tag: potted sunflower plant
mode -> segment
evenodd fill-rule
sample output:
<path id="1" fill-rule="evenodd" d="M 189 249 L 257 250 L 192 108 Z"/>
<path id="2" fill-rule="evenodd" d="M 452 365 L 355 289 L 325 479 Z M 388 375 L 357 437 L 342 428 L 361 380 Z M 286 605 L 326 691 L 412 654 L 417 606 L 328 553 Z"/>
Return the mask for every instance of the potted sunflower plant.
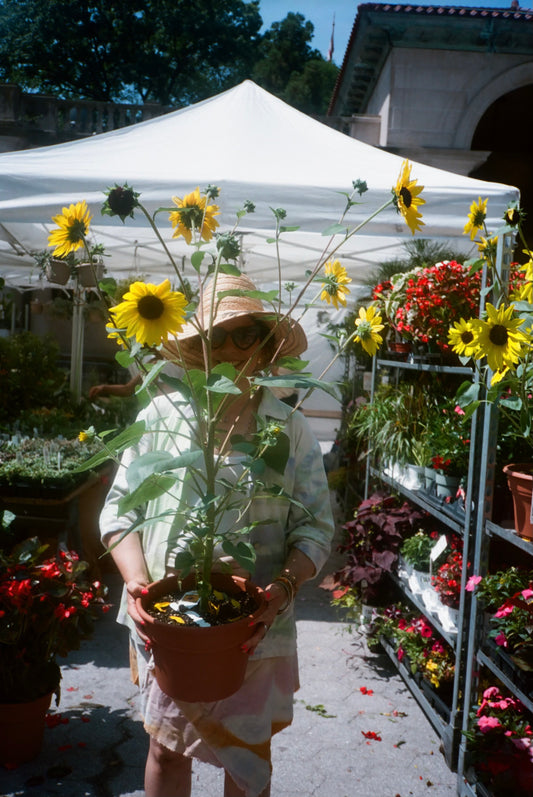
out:
<path id="1" fill-rule="evenodd" d="M 183 238 L 190 247 L 190 266 L 177 266 L 154 216 L 141 203 L 138 193 L 126 184 L 109 189 L 102 212 L 125 220 L 136 212 L 144 215 L 172 265 L 175 291 L 168 278 L 159 285 L 136 281 L 110 311 L 108 334 L 119 343 L 118 361 L 124 366 L 135 360 L 144 378 L 138 393 L 155 396 L 135 422 L 117 436 L 100 435 L 101 451 L 84 464 L 89 469 L 110 458 L 117 462 L 118 473 L 102 518 L 105 541 L 114 555 L 127 548 L 136 556 L 141 545 L 152 581 L 133 595 L 136 616 L 153 651 L 157 681 L 166 694 L 189 701 L 216 700 L 238 689 L 247 666 L 246 646 L 262 626 L 280 639 L 289 627 L 297 580 L 288 567 L 283 568 L 283 551 L 272 562 L 261 555 L 265 533 L 277 539 L 277 528 L 289 523 L 310 539 L 302 547 L 315 552 L 319 566 L 327 550 L 332 529 L 328 493 L 327 510 L 323 482 L 309 471 L 304 493 L 296 490 L 295 468 L 310 466 L 299 462 L 293 434 L 303 424 L 295 406 L 283 409 L 269 397 L 269 389 L 298 389 L 302 400 L 313 389 L 336 390 L 310 374 L 300 357 L 306 344 L 302 326 L 294 317 L 303 291 L 287 302 L 283 295 L 282 264 L 278 263 L 278 290 L 259 291 L 237 265 L 242 255 L 237 230 L 239 220 L 255 208 L 249 201 L 238 212 L 234 228 L 226 232 L 219 232 L 218 187 L 197 188 L 165 209 L 174 237 Z M 319 282 L 322 301 L 345 304 L 350 278 L 335 256 L 338 246 L 329 250 L 310 271 L 305 287 Z M 94 252 L 88 241 L 89 219 L 81 203 L 65 209 L 49 239 L 50 246 Z M 406 161 L 388 204 L 394 203 L 413 231 L 421 225 L 420 191 Z M 337 344 L 341 348 L 356 339 L 372 355 L 381 343 L 381 318 L 374 308 L 362 309 L 350 334 Z M 186 637 L 196 652 L 187 654 L 188 674 L 171 683 L 163 656 L 168 647 L 174 660 Z M 260 618 L 267 616 L 260 586 L 270 583 L 275 572 L 280 613 L 272 629 Z M 212 642 L 204 642 L 209 631 L 219 638 L 226 632 L 234 637 L 223 653 L 216 656 Z M 300 437 L 309 463 L 322 457 L 302 426 Z M 357 180 L 339 219 L 345 225 L 355 195 L 365 193 L 367 185 Z M 284 233 L 285 210 L 273 210 L 274 241 Z M 119 619 L 134 627 L 126 608 L 132 593 L 125 591 Z M 230 658 L 231 684 L 221 684 L 222 658 Z M 207 653 L 206 671 L 196 654 L 203 646 Z M 170 362 L 180 375 L 164 373 Z M 357 232 L 347 226 L 345 239 Z"/>

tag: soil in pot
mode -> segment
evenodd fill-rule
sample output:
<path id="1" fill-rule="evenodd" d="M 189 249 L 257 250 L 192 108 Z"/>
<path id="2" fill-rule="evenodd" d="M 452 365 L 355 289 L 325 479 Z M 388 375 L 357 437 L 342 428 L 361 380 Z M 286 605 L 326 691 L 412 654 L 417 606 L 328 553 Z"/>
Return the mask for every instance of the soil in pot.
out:
<path id="1" fill-rule="evenodd" d="M 199 604 L 200 597 L 197 591 L 193 590 L 186 591 L 178 590 L 162 596 L 162 597 L 146 607 L 149 614 L 159 622 L 170 625 L 180 624 L 190 626 L 211 627 L 233 622 L 253 614 L 258 607 L 257 603 L 248 592 L 241 592 L 230 596 L 225 592 L 214 590 L 206 611 L 202 611 Z"/>

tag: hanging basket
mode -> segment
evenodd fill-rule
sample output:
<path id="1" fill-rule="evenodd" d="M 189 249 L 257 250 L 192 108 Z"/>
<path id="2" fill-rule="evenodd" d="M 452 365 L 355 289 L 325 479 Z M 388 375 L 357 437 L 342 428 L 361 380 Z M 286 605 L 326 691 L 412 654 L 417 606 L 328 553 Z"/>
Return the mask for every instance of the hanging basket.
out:
<path id="1" fill-rule="evenodd" d="M 49 281 L 58 284 L 64 285 L 69 281 L 71 274 L 70 267 L 67 262 L 53 257 L 46 266 L 46 276 Z"/>
<path id="2" fill-rule="evenodd" d="M 42 748 L 46 714 L 51 703 L 52 693 L 49 693 L 35 700 L 24 703 L 0 703 L 0 765 L 10 768 L 16 767 L 37 757 Z"/>
<path id="3" fill-rule="evenodd" d="M 529 540 L 533 540 L 532 494 L 533 490 L 533 464 L 529 463 L 517 463 L 504 466 L 503 471 L 507 478 L 507 482 L 513 498 L 514 518 L 515 530 L 519 536 Z"/>
<path id="4" fill-rule="evenodd" d="M 100 262 L 98 263 L 81 263 L 76 268 L 76 274 L 80 285 L 84 287 L 95 287 L 102 278 L 104 273 L 104 264 Z"/>
<path id="5" fill-rule="evenodd" d="M 157 621 L 145 610 L 151 603 L 170 593 L 189 590 L 195 588 L 195 577 L 189 576 L 178 585 L 178 576 L 170 576 L 148 586 L 147 593 L 137 600 L 137 610 L 144 621 L 143 632 L 150 638 L 154 660 L 155 676 L 161 690 L 174 699 L 189 702 L 212 702 L 228 697 L 239 689 L 244 679 L 248 656 L 240 647 L 253 635 L 255 625 L 264 611 L 266 604 L 262 589 L 242 578 L 223 574 L 212 574 L 212 587 L 231 595 L 237 595 L 245 591 L 254 598 L 258 607 L 253 614 L 231 623 L 209 627 L 170 625 Z"/>

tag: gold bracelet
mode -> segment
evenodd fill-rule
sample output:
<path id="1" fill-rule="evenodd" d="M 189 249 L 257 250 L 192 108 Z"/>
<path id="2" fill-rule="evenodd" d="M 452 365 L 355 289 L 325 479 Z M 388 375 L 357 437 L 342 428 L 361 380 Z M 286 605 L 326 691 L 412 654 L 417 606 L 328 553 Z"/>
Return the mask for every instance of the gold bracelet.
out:
<path id="1" fill-rule="evenodd" d="M 299 588 L 296 577 L 288 568 L 285 568 L 281 571 L 280 576 L 285 578 L 290 581 L 294 592 L 296 594 Z"/>
<path id="2" fill-rule="evenodd" d="M 283 577 L 278 577 L 272 582 L 280 585 L 284 591 L 286 595 L 286 601 L 284 605 L 278 610 L 277 614 L 281 615 L 287 612 L 294 600 L 294 591 L 291 582 L 287 579 Z"/>

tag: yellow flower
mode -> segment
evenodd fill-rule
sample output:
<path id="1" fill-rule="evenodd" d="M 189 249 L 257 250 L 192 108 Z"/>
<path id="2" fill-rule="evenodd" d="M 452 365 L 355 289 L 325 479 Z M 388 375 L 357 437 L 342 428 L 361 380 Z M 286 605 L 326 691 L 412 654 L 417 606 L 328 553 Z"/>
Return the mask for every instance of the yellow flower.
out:
<path id="1" fill-rule="evenodd" d="M 324 273 L 325 282 L 322 283 L 322 287 L 321 300 L 334 305 L 337 310 L 340 302 L 341 306 L 346 306 L 346 298 L 350 291 L 346 286 L 352 281 L 347 275 L 346 269 L 342 266 L 338 260 L 330 261 L 325 264 Z"/>
<path id="2" fill-rule="evenodd" d="M 193 231 L 199 231 L 200 237 L 205 241 L 211 240 L 213 233 L 220 224 L 214 217 L 220 213 L 218 205 L 207 205 L 207 197 L 200 195 L 199 186 L 194 191 L 183 198 L 173 197 L 172 200 L 179 209 L 170 213 L 169 219 L 175 231 L 173 237 L 183 236 L 188 244 L 191 243 Z"/>
<path id="3" fill-rule="evenodd" d="M 485 257 L 485 259 L 494 261 L 496 256 L 497 245 L 498 239 L 497 235 L 487 239 L 487 238 L 480 236 L 480 240 L 477 245 L 478 246 L 478 250 L 481 256 Z"/>
<path id="4" fill-rule="evenodd" d="M 58 225 L 59 229 L 52 231 L 48 238 L 48 245 L 55 247 L 53 254 L 57 257 L 64 257 L 83 246 L 85 237 L 88 233 L 91 219 L 91 216 L 85 200 L 62 208 L 62 214 L 52 217 L 52 221 Z"/>
<path id="5" fill-rule="evenodd" d="M 486 211 L 488 199 L 482 200 L 480 196 L 477 202 L 473 200 L 468 217 L 468 221 L 464 228 L 464 234 L 470 234 L 471 240 L 474 240 L 479 230 L 483 229 L 486 216 Z"/>
<path id="6" fill-rule="evenodd" d="M 89 439 L 89 438 L 88 434 L 84 431 L 80 431 L 78 435 L 78 439 L 80 442 L 84 442 Z"/>
<path id="7" fill-rule="evenodd" d="M 422 215 L 417 208 L 421 205 L 426 201 L 419 196 L 425 186 L 418 185 L 415 179 L 411 180 L 410 174 L 411 170 L 411 165 L 408 160 L 404 160 L 402 164 L 402 168 L 395 188 L 393 188 L 393 193 L 397 210 L 401 213 L 412 233 L 413 234 L 423 226 Z"/>
<path id="8" fill-rule="evenodd" d="M 180 331 L 185 319 L 184 311 L 187 304 L 185 296 L 180 292 L 172 292 L 169 279 L 156 286 L 150 283 L 136 282 L 131 285 L 128 292 L 124 294 L 123 301 L 110 310 L 117 328 L 124 329 L 127 337 L 134 337 L 140 344 L 157 345 L 163 340 L 168 340 L 168 334 Z M 110 333 L 109 337 L 116 337 L 116 333 Z"/>
<path id="9" fill-rule="evenodd" d="M 518 318 L 513 318 L 514 305 L 495 307 L 488 302 L 486 306 L 487 320 L 476 321 L 475 325 L 479 347 L 475 355 L 477 359 L 486 356 L 489 367 L 494 371 L 502 371 L 507 367 L 514 367 L 518 362 L 522 353 L 523 347 L 528 341 L 527 335 L 518 328 L 524 323 L 524 319 Z"/>
<path id="10" fill-rule="evenodd" d="M 478 342 L 476 336 L 475 323 L 470 320 L 465 320 L 461 318 L 453 327 L 449 329 L 448 336 L 448 341 L 453 350 L 460 356 L 470 357 L 474 356 L 478 347 Z"/>
<path id="11" fill-rule="evenodd" d="M 374 306 L 371 306 L 367 309 L 363 307 L 359 311 L 359 317 L 355 321 L 356 330 L 355 339 L 360 342 L 364 349 L 370 356 L 374 356 L 383 340 L 379 332 L 384 328 L 381 317 Z"/>

